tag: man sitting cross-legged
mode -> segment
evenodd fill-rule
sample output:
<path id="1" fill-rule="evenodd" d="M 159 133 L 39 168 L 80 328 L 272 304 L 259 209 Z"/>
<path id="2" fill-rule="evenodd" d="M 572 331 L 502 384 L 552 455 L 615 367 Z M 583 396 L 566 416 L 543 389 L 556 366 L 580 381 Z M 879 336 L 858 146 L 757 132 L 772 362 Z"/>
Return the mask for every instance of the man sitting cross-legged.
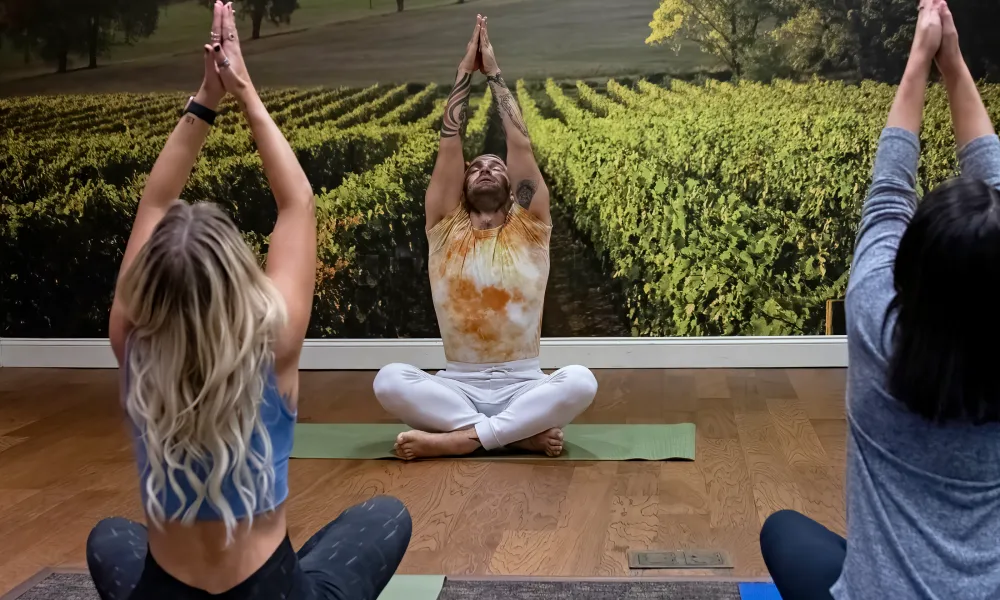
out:
<path id="1" fill-rule="evenodd" d="M 480 16 L 443 116 L 439 154 L 426 196 L 430 283 L 448 362 L 447 369 L 432 376 L 410 365 L 390 364 L 380 371 L 373 385 L 378 400 L 388 411 L 414 429 L 398 436 L 395 453 L 405 459 L 469 454 L 481 447 L 490 450 L 508 447 L 555 456 L 563 452 L 563 428 L 587 408 L 596 394 L 598 384 L 589 369 L 572 365 L 547 376 L 540 370 L 539 351 L 542 309 L 549 268 L 550 215 L 548 190 L 535 161 L 527 131 L 516 102 L 501 76 L 487 32 L 486 19 Z M 502 119 L 507 139 L 507 165 L 496 155 L 479 156 L 465 169 L 462 144 L 472 77 L 477 69 L 486 75 Z"/>

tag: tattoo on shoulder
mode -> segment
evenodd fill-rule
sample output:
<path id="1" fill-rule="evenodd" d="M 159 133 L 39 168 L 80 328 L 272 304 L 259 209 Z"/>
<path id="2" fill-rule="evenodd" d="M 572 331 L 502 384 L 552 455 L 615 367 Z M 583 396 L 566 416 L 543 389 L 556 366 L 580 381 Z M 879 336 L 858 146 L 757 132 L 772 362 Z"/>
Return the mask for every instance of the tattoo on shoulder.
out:
<path id="1" fill-rule="evenodd" d="M 521 181 L 517 186 L 515 196 L 518 203 L 523 209 L 528 209 L 533 199 L 538 187 L 537 183 L 534 181 L 526 179 Z"/>

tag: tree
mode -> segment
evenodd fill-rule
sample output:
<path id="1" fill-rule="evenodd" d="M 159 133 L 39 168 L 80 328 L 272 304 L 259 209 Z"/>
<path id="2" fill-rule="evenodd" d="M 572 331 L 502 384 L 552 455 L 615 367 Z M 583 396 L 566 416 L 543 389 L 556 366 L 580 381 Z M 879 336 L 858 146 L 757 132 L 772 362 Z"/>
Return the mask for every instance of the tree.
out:
<path id="1" fill-rule="evenodd" d="M 960 37 L 963 53 L 975 77 L 980 78 L 988 78 L 995 81 L 1000 80 L 1000 37 L 997 33 L 997 25 L 1000 21 L 1000 3 L 995 0 L 952 0 L 949 5 L 955 18 Z"/>
<path id="2" fill-rule="evenodd" d="M 660 44 L 672 41 L 675 50 L 679 51 L 682 41 L 688 40 L 699 45 L 702 50 L 719 58 L 729 67 L 737 78 L 742 77 L 749 60 L 763 37 L 763 22 L 773 15 L 773 10 L 768 0 L 660 0 L 660 7 L 655 11 L 650 25 L 652 32 L 646 40 L 647 44 Z"/>
<path id="3" fill-rule="evenodd" d="M 299 8 L 298 0 L 236 0 L 241 3 L 244 14 L 249 14 L 252 21 L 252 39 L 259 39 L 263 20 L 266 18 L 275 25 L 291 23 L 291 14 Z M 209 1 L 209 7 L 214 2 Z"/>
<path id="4" fill-rule="evenodd" d="M 65 6 L 57 0 L 3 0 L 5 25 L 4 35 L 16 48 L 24 52 L 27 59 L 34 54 L 47 61 L 56 62 L 58 72 L 65 72 L 68 68 L 69 54 L 83 50 L 83 24 L 75 5 Z"/>
<path id="5" fill-rule="evenodd" d="M 898 81 L 902 76 L 912 43 L 918 13 L 913 3 L 906 0 L 853 0 L 848 2 L 847 19 L 853 37 L 859 49 L 858 56 L 858 73 L 863 78 L 870 78 L 885 81 Z"/>
<path id="6" fill-rule="evenodd" d="M 852 21 L 852 16 L 859 16 L 858 11 L 850 4 L 856 4 L 855 0 L 786 0 L 775 8 L 776 26 L 768 33 L 766 45 L 767 65 L 757 65 L 759 70 L 769 70 L 771 74 L 785 76 L 826 73 L 857 74 L 861 46 L 856 23 Z"/>
<path id="7" fill-rule="evenodd" d="M 161 0 L 75 0 L 71 2 L 64 0 L 1 0 L 5 36 L 17 48 L 25 52 L 26 59 L 33 54 L 47 61 L 55 62 L 59 73 L 68 71 L 69 57 L 73 54 L 88 54 L 90 68 L 96 67 L 98 56 L 115 44 L 133 42 L 137 39 L 150 35 L 156 28 Z"/>
<path id="8" fill-rule="evenodd" d="M 2 48 L 2 44 L 4 36 L 8 31 L 10 27 L 10 22 L 9 18 L 7 14 L 7 9 L 5 4 L 0 4 L 0 48 Z"/>
<path id="9" fill-rule="evenodd" d="M 913 0 L 785 0 L 786 4 L 780 12 L 777 26 L 770 34 L 776 56 L 780 54 L 786 67 L 797 73 L 853 72 L 857 77 L 895 82 L 902 76 L 912 41 L 917 14 Z M 1000 18 L 1000 4 L 994 0 L 953 0 L 949 3 L 961 36 L 963 53 L 976 78 L 1000 77 L 1000 38 L 993 33 L 994 25 Z"/>
<path id="10" fill-rule="evenodd" d="M 115 43 L 131 44 L 141 38 L 150 36 L 156 29 L 162 0 L 77 0 L 78 9 L 82 12 L 87 27 L 86 42 L 89 58 L 88 68 L 96 68 L 99 55 L 104 53 Z"/>

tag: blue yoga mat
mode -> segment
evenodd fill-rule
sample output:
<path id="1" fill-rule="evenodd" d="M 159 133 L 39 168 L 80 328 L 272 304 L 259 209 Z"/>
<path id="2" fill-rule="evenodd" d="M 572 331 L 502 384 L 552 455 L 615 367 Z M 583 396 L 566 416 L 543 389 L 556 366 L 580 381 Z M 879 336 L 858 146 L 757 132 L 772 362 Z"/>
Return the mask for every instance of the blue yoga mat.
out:
<path id="1" fill-rule="evenodd" d="M 782 600 L 780 595 L 773 583 L 739 583 L 739 589 L 742 600 Z"/>

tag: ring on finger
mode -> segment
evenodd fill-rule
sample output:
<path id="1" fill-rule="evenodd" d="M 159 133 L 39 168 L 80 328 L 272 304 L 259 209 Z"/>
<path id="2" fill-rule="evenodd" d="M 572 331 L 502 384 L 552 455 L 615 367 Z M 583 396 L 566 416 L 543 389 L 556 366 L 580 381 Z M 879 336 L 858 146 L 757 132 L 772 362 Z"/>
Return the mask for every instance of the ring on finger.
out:
<path id="1" fill-rule="evenodd" d="M 220 65 L 220 68 L 228 68 L 231 66 L 231 62 L 229 58 L 227 56 Z"/>
<path id="2" fill-rule="evenodd" d="M 230 41 L 235 41 L 236 39 L 236 35 L 234 32 L 230 32 L 228 37 Z"/>
<path id="3" fill-rule="evenodd" d="M 214 32 L 211 33 L 211 38 L 212 42 L 216 42 L 220 41 L 222 37 L 221 34 Z"/>

